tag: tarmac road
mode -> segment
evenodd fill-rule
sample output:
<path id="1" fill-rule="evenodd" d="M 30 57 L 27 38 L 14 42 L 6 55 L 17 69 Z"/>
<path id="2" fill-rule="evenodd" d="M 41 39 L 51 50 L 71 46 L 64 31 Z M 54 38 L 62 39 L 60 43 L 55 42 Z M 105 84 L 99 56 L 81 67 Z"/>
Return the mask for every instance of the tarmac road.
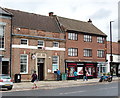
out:
<path id="1" fill-rule="evenodd" d="M 79 86 L 67 87 L 58 88 L 50 89 L 38 89 L 32 90 L 20 91 L 8 92 L 4 92 L 3 90 L 2 95 L 3 96 L 118 96 L 118 82 L 116 81 L 113 82 L 101 83 L 89 85 L 83 85 Z"/>

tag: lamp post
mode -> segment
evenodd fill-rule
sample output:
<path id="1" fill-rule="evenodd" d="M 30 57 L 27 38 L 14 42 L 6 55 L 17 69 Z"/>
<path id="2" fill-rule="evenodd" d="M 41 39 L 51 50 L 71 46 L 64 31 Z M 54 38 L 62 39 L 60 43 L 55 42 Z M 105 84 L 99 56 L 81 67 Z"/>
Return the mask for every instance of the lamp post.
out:
<path id="1" fill-rule="evenodd" d="M 112 22 L 113 22 L 115 21 L 110 21 L 110 73 L 111 71 L 112 63 L 113 59 L 112 52 Z"/>

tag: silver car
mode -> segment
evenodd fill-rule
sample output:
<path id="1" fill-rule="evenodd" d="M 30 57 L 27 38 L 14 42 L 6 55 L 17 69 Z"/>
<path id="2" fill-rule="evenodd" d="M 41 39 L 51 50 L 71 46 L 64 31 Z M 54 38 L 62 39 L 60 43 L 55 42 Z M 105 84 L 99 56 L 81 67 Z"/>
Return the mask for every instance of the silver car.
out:
<path id="1" fill-rule="evenodd" d="M 13 81 L 10 76 L 5 74 L 1 74 L 0 77 L 0 88 L 8 88 L 6 89 L 11 90 L 13 86 Z"/>

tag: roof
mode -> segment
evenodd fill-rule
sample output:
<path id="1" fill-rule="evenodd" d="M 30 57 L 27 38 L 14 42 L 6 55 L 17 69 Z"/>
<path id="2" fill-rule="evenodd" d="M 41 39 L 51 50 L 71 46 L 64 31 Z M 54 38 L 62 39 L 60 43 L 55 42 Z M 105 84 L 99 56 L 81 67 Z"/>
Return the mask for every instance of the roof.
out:
<path id="1" fill-rule="evenodd" d="M 51 32 L 61 32 L 58 26 L 57 24 L 56 26 L 56 22 L 53 18 L 46 16 L 44 16 L 36 14 L 25 12 L 17 10 L 10 9 L 6 8 L 6 10 L 13 14 L 13 17 L 12 22 L 13 26 L 23 28 L 27 28 L 35 30 L 41 30 Z"/>
<path id="2" fill-rule="evenodd" d="M 12 16 L 12 14 L 5 10 L 5 9 L 0 7 L 0 14 L 3 15 Z"/>
<path id="3" fill-rule="evenodd" d="M 113 54 L 119 55 L 118 54 L 120 55 L 119 47 L 118 44 L 119 46 L 118 42 L 112 42 L 112 55 Z M 110 45 L 110 41 L 107 41 L 107 54 L 110 54 L 111 52 L 110 53 L 111 48 Z"/>
<path id="4" fill-rule="evenodd" d="M 86 33 L 98 35 L 107 36 L 106 34 L 105 34 L 91 23 L 87 22 L 85 22 L 77 20 L 71 19 L 60 17 L 58 17 L 58 19 L 61 25 L 63 25 L 65 28 L 66 29 L 68 30 L 81 32 Z"/>

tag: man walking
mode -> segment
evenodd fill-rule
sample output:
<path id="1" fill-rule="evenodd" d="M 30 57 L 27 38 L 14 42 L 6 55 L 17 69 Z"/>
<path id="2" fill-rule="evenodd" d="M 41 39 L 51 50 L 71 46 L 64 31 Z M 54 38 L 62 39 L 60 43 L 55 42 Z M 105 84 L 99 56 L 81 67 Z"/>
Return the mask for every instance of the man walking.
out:
<path id="1" fill-rule="evenodd" d="M 60 79 L 60 70 L 57 69 L 57 73 L 56 71 L 57 77 L 57 81 L 61 80 Z"/>

